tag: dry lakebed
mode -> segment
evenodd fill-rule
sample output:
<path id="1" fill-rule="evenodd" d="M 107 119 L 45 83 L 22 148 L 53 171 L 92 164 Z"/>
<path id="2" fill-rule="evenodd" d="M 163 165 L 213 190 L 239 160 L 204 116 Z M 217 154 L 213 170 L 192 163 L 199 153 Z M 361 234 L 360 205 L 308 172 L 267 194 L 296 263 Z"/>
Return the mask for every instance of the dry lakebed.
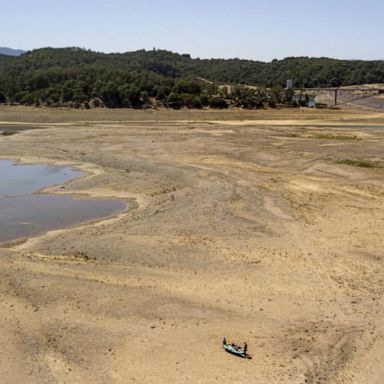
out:
<path id="1" fill-rule="evenodd" d="M 384 151 L 384 113 L 348 110 L 185 111 L 84 110 L 44 109 L 4 106 L 0 108 L 0 131 L 17 131 L 0 136 L 0 159 L 24 165 L 41 164 L 53 167 L 67 167 L 82 172 L 82 176 L 53 182 L 37 195 L 89 200 L 118 201 L 130 207 L 76 222 L 64 222 L 58 212 L 55 221 L 61 225 L 49 226 L 30 237 L 17 236 L 0 243 L 0 380 L 1 384 L 208 383 L 284 383 L 381 384 L 384 376 Z M 252 360 L 242 359 L 224 352 L 221 342 L 224 336 L 230 341 L 247 344 Z M 10 204 L 0 205 L 0 219 L 4 219 Z"/>

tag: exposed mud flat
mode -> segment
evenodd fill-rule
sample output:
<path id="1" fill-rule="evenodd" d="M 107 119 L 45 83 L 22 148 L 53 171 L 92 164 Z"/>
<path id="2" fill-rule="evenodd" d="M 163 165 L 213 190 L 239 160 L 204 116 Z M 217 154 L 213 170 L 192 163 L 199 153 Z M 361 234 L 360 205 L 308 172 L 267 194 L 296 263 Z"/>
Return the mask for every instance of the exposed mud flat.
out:
<path id="1" fill-rule="evenodd" d="M 71 164 L 90 173 L 88 177 L 52 188 L 49 192 L 132 199 L 137 204 L 135 208 L 115 218 L 51 232 L 25 242 L 7 245 L 0 249 L 0 376 L 3 383 L 216 383 L 381 383 L 384 372 L 381 362 L 384 357 L 383 277 L 384 189 L 384 114 L 357 113 L 353 111 L 296 111 L 230 112 L 214 115 L 202 112 L 151 112 L 140 114 L 134 111 L 96 112 L 100 119 L 89 119 L 91 112 L 71 111 L 56 111 L 19 109 L 0 109 L 0 121 L 48 122 L 44 129 L 27 131 L 0 138 L 0 157 L 56 164 Z M 222 336 L 239 343 L 246 341 L 253 360 L 242 360 L 224 353 L 221 346 Z M 353 160 L 356 167 L 342 162 L 346 159 Z M 367 169 L 358 164 L 375 164 Z"/>

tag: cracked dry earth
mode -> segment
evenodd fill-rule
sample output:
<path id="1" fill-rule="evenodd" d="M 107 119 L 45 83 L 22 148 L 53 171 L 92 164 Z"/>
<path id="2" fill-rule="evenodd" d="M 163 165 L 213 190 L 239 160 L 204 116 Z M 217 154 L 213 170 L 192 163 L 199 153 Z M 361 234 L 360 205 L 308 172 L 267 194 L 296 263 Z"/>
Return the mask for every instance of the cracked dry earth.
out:
<path id="1" fill-rule="evenodd" d="M 375 127 L 369 127 L 371 114 L 364 115 L 364 126 L 354 126 L 353 118 L 340 119 L 340 112 L 324 111 L 326 119 L 320 124 L 304 113 L 289 112 L 297 121 L 284 123 L 284 111 L 280 111 L 280 123 L 275 125 L 276 111 L 270 121 L 251 120 L 205 121 L 144 121 L 78 122 L 49 126 L 0 138 L 0 156 L 30 162 L 69 164 L 88 171 L 87 177 L 49 188 L 56 193 L 71 193 L 123 198 L 129 202 L 130 210 L 116 217 L 50 232 L 31 239 L 2 244 L 0 248 L 0 380 L 2 384 L 103 383 L 331 383 L 335 384 L 382 383 L 384 375 L 383 259 L 384 207 L 384 115 L 372 115 Z M 239 343 L 247 341 L 253 360 L 242 360 L 225 353 L 221 346 L 222 336 Z M 346 159 L 371 162 L 370 169 L 344 162 Z"/>

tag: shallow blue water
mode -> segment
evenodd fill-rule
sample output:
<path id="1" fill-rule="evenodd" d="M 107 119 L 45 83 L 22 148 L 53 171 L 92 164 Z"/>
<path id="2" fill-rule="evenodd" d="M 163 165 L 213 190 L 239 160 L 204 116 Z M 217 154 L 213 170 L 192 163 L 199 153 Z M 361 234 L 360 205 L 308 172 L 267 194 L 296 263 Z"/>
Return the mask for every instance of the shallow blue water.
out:
<path id="1" fill-rule="evenodd" d="M 12 161 L 8 160 L 0 160 L 0 198 L 7 196 L 19 196 L 32 193 L 40 189 L 49 185 L 62 183 L 77 177 L 85 176 L 84 172 L 77 171 L 68 167 L 61 167 L 38 164 L 28 165 L 22 165 L 16 164 Z"/>
<path id="2" fill-rule="evenodd" d="M 49 185 L 59 184 L 77 177 L 81 177 L 85 173 L 66 167 L 61 167 L 42 165 L 17 165 L 8 160 L 0 160 L 0 242 L 36 235 L 48 230 L 61 228 L 83 222 L 113 215 L 123 211 L 127 208 L 127 204 L 121 200 L 80 198 L 68 196 L 35 193 L 40 189 Z"/>

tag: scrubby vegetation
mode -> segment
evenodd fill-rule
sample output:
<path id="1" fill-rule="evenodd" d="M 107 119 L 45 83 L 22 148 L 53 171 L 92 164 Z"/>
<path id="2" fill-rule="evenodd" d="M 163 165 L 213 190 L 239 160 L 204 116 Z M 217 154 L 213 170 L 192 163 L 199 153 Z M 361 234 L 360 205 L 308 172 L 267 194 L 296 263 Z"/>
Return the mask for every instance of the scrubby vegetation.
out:
<path id="1" fill-rule="evenodd" d="M 357 167 L 366 168 L 380 168 L 382 167 L 381 163 L 377 161 L 365 160 L 358 160 L 346 159 L 344 160 L 340 160 L 339 163 Z"/>
<path id="2" fill-rule="evenodd" d="M 274 107 L 280 104 L 293 104 L 292 95 L 283 88 L 288 78 L 293 78 L 297 87 L 335 86 L 377 82 L 384 82 L 384 61 L 345 61 L 322 58 L 318 59 L 304 58 L 289 58 L 268 63 L 238 59 L 228 60 L 215 59 L 207 60 L 193 59 L 188 55 L 183 55 L 161 50 L 131 52 L 122 54 L 105 54 L 77 48 L 65 48 L 61 49 L 45 48 L 28 52 L 19 57 L 0 56 L 0 103 L 17 103 L 29 105 L 65 106 L 87 108 L 104 106 L 111 108 L 129 107 L 134 108 L 143 108 L 153 106 L 200 108 L 207 106 L 214 108 L 227 108 L 231 106 L 250 108 Z"/>
<path id="3" fill-rule="evenodd" d="M 15 134 L 19 132 L 16 131 L 4 131 L 0 132 L 0 134 L 3 136 L 10 136 Z"/>
<path id="4" fill-rule="evenodd" d="M 357 136 L 358 135 L 340 134 L 335 134 L 327 132 L 321 133 L 317 132 L 319 133 L 313 133 L 310 137 L 314 139 L 325 140 L 361 140 L 361 137 Z"/>

